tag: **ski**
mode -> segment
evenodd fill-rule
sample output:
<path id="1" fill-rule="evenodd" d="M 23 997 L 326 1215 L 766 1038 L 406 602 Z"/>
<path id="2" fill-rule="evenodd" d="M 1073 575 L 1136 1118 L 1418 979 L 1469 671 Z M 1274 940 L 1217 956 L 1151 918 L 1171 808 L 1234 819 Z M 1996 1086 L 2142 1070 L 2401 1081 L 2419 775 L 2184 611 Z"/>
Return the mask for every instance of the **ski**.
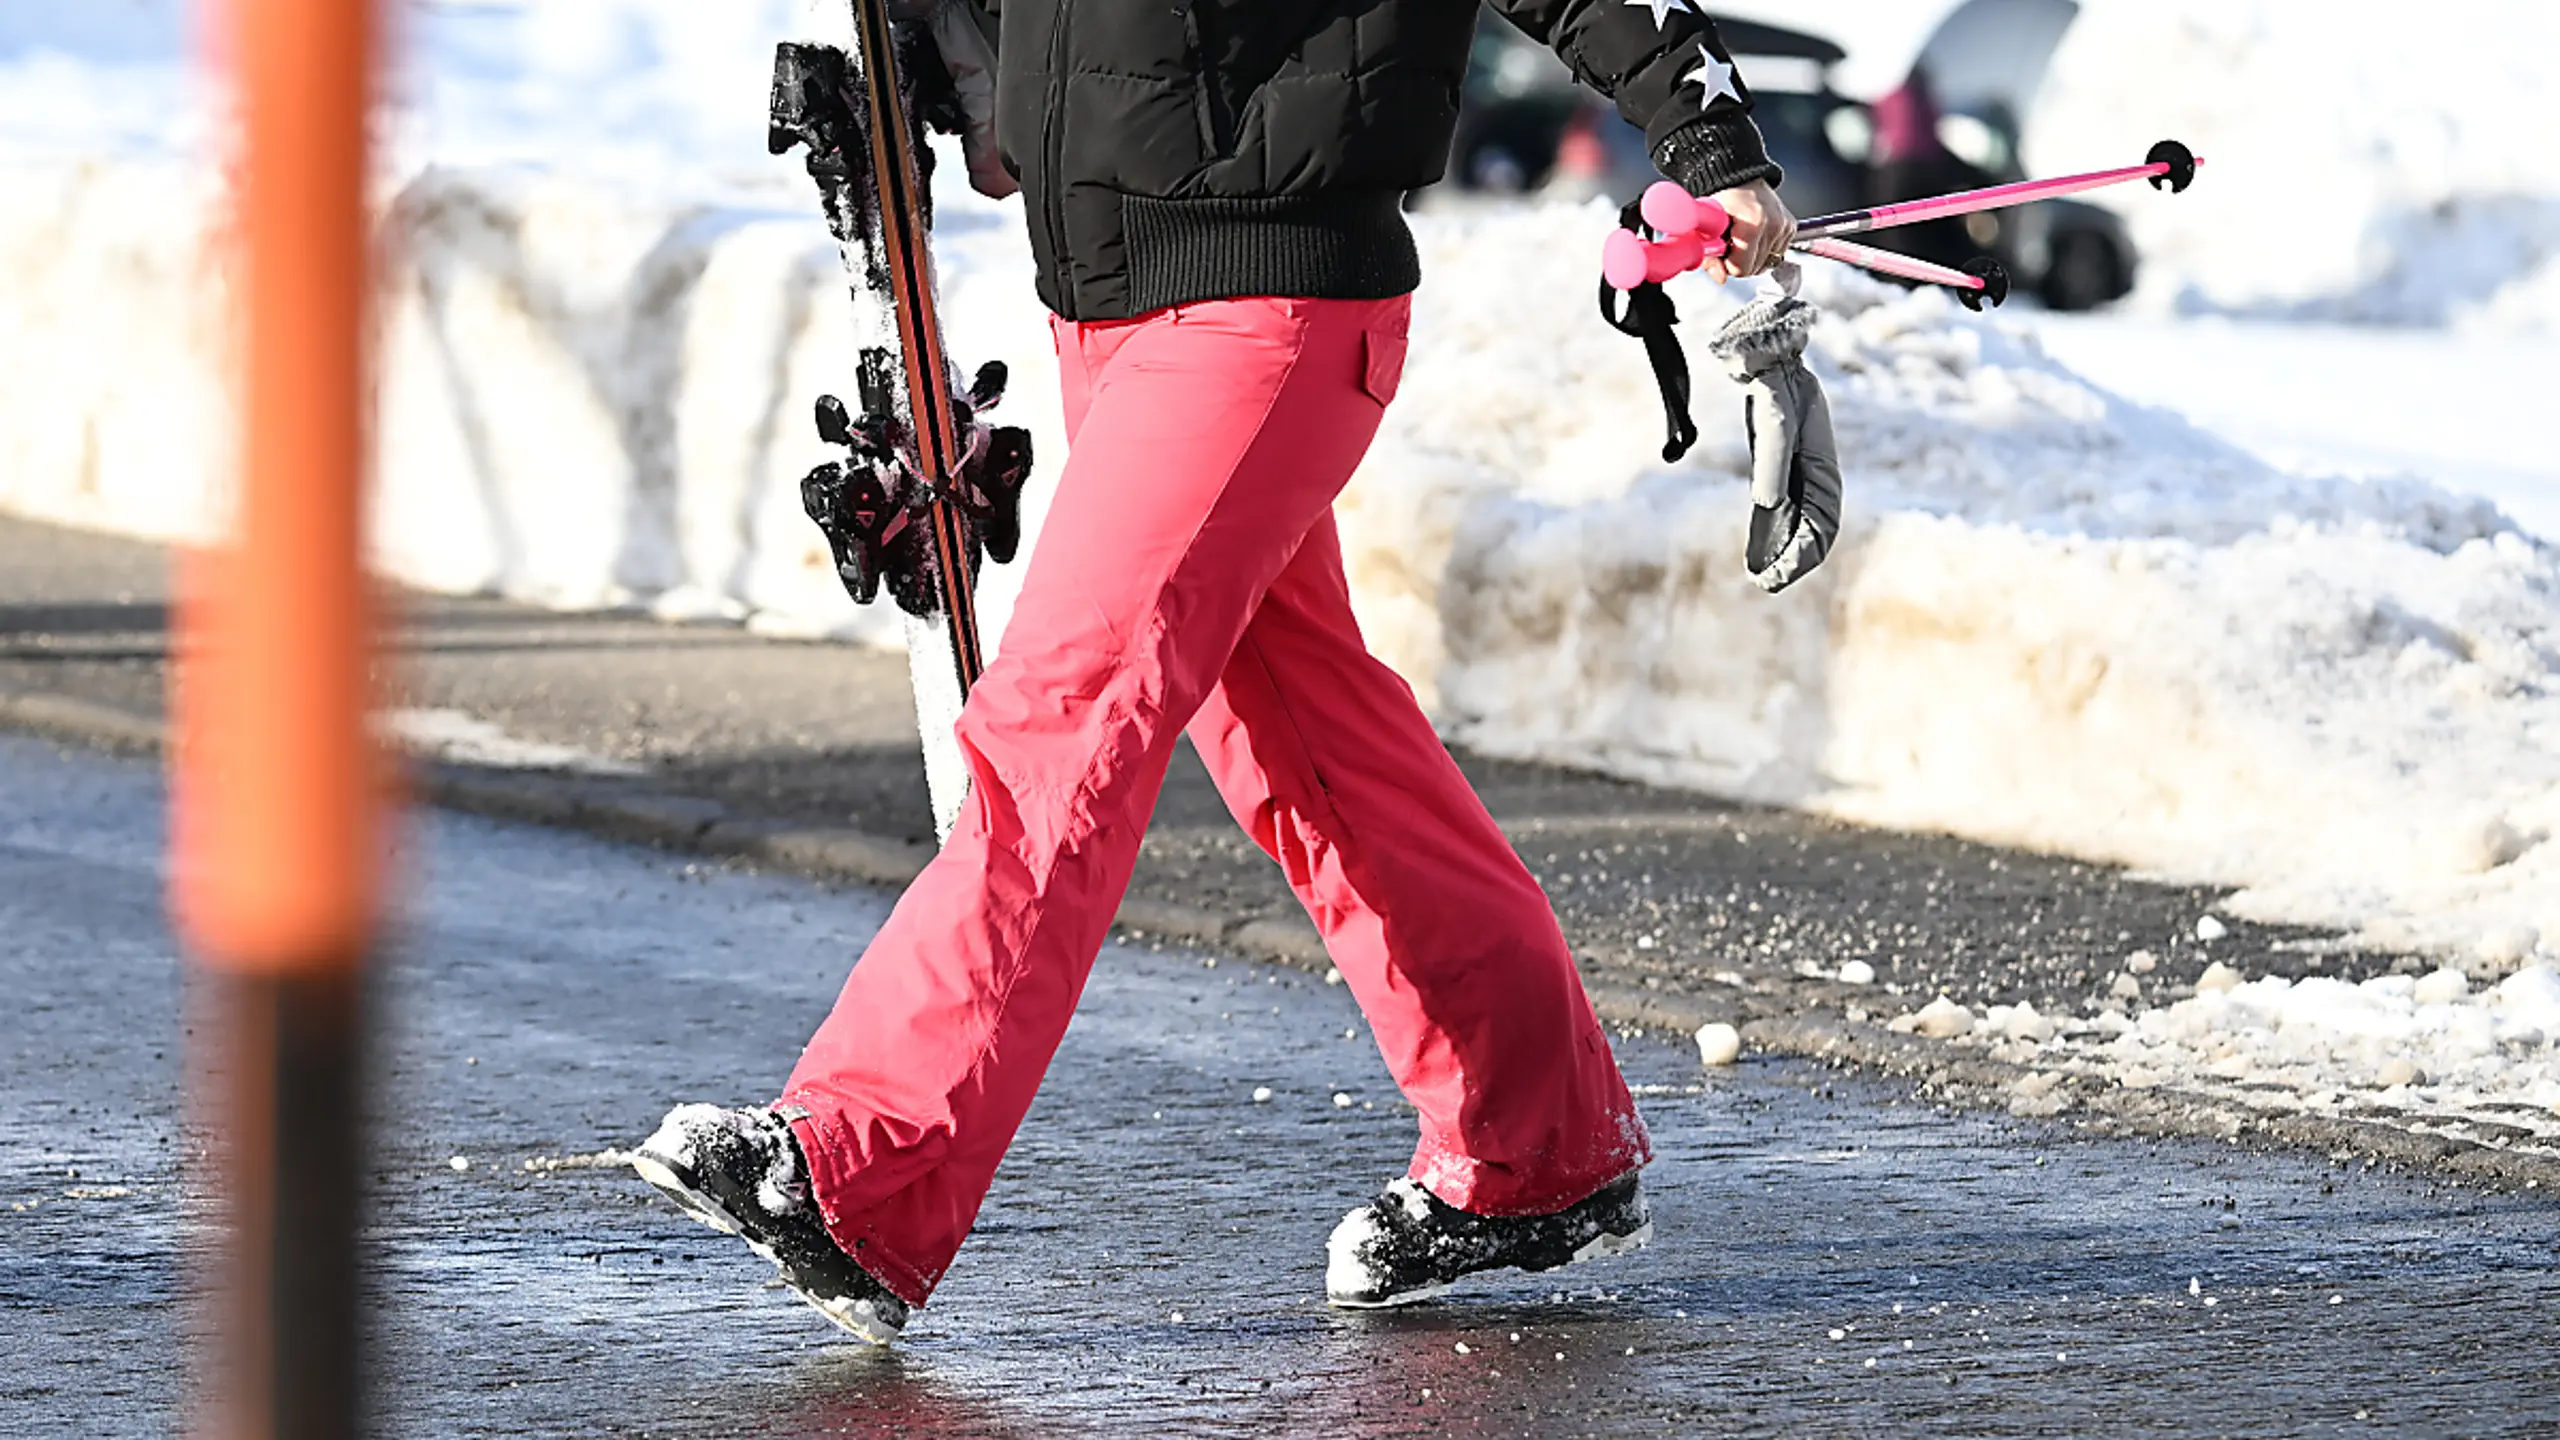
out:
<path id="1" fill-rule="evenodd" d="M 1028 432 L 1016 427 L 990 428 L 982 419 L 1001 397 L 1008 373 L 1002 362 L 988 362 L 965 390 L 957 384 L 940 332 L 931 248 L 933 155 L 925 128 L 956 132 L 961 121 L 948 75 L 919 27 L 890 17 L 887 0 L 849 0 L 847 43 L 787 42 L 777 48 L 769 111 L 768 149 L 778 156 L 800 147 L 847 268 L 861 335 L 853 407 L 828 394 L 816 405 L 819 435 L 846 455 L 816 467 L 802 481 L 803 506 L 828 540 L 837 575 L 857 604 L 871 604 L 884 588 L 905 615 L 910 669 L 937 836 L 947 837 L 967 796 L 968 772 L 952 729 L 967 694 L 985 667 L 973 593 L 981 560 L 1011 561 L 1020 539 L 1020 495 L 1032 461 Z"/>

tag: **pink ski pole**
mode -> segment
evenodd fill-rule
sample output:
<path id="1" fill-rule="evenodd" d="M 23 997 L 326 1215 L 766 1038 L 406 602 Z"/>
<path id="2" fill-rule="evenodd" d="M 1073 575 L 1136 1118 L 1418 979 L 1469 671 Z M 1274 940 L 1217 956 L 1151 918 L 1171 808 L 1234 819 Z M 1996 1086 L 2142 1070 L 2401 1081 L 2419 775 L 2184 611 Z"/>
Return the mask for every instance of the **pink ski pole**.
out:
<path id="1" fill-rule="evenodd" d="M 1979 310 L 1985 302 L 1996 307 L 2006 300 L 2011 284 L 2003 266 L 1986 258 L 1977 259 L 1965 270 L 1952 269 L 1931 262 L 1838 239 L 1818 237 L 1810 240 L 1799 238 L 1790 248 L 1888 275 L 1953 288 L 1967 308 Z"/>
<path id="2" fill-rule="evenodd" d="M 1604 286 L 1624 293 L 1647 284 L 1658 285 L 1726 253 L 1729 218 L 1717 201 L 1696 197 L 1667 179 L 1647 188 L 1627 223 L 1610 235 L 1601 253 Z M 1985 256 L 1961 271 L 1838 239 L 1797 239 L 1793 248 L 1901 278 L 1952 287 L 1966 307 L 1979 311 L 1986 302 L 1996 307 L 2006 299 L 2011 285 L 2004 268 Z M 1638 223 L 1657 238 L 1649 238 L 1632 226 Z"/>
<path id="3" fill-rule="evenodd" d="M 2201 161 L 2179 142 L 2166 140 L 2153 145 L 2143 165 L 2004 185 L 1818 217 L 1800 224 L 1791 247 L 1897 277 L 1953 287 L 1969 309 L 2003 303 L 2011 288 L 2005 270 L 1989 258 L 1975 260 L 1962 272 L 1840 240 L 1838 236 L 2009 207 L 2144 179 L 2175 194 L 2190 184 Z M 1666 180 L 1650 188 L 1603 248 L 1604 283 L 1621 292 L 1660 282 L 1724 253 L 1725 212 L 1714 201 L 1694 196 Z M 1638 219 L 1659 238 L 1646 237 L 1634 228 Z"/>
<path id="4" fill-rule="evenodd" d="M 2145 179 L 2176 194 L 2187 188 L 2203 161 L 2176 140 L 2164 140 L 2152 146 L 2143 165 L 2040 180 L 2031 180 L 1816 217 L 1799 223 L 1796 240 L 1802 242 L 2010 207 Z"/>

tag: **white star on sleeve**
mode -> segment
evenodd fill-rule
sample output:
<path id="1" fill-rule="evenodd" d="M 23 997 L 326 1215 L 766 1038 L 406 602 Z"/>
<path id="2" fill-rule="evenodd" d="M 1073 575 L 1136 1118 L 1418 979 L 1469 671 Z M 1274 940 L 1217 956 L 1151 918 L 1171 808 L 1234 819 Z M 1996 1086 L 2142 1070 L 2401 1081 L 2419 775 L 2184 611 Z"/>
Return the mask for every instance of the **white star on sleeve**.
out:
<path id="1" fill-rule="evenodd" d="M 1699 105 L 1703 111 L 1721 96 L 1730 96 L 1739 102 L 1741 95 L 1734 85 L 1734 67 L 1716 58 L 1702 41 L 1697 62 L 1679 78 L 1679 85 L 1697 84 L 1701 90 Z"/>
<path id="2" fill-rule="evenodd" d="M 1699 13 L 1694 0 L 1624 0 L 1625 4 L 1649 7 L 1658 29 L 1667 24 L 1667 15 L 1674 12 Z"/>

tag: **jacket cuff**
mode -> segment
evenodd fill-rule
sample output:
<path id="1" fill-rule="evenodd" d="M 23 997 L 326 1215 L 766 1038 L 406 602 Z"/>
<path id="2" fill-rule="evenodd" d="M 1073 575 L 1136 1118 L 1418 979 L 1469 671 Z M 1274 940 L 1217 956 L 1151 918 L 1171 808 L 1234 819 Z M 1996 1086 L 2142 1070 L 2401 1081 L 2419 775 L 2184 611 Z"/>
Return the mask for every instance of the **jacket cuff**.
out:
<path id="1" fill-rule="evenodd" d="M 1768 158 L 1758 127 L 1743 113 L 1728 113 L 1700 118 L 1671 132 L 1653 147 L 1653 158 L 1660 171 L 1694 195 L 1706 196 L 1765 177 L 1773 187 L 1783 183 L 1783 170 Z"/>

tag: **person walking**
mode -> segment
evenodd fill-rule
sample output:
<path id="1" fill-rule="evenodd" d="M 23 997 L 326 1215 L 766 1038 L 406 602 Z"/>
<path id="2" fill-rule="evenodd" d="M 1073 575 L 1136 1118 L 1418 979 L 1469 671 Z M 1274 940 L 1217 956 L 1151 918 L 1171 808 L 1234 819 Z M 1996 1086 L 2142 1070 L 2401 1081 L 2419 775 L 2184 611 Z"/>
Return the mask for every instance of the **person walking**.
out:
<path id="1" fill-rule="evenodd" d="M 1332 508 L 1397 393 L 1419 265 L 1401 201 L 1444 169 L 1476 17 L 1474 0 L 1006 0 L 997 21 L 962 0 L 939 0 L 931 29 L 976 111 L 968 140 L 973 184 L 1022 191 L 1040 299 L 1052 313 L 1070 450 L 1001 645 L 956 722 L 973 788 L 946 844 L 898 901 L 771 1107 L 678 1106 L 634 1154 L 639 1173 L 700 1219 L 746 1240 L 811 1304 L 857 1336 L 887 1344 L 953 1263 L 1067 1026 L 1132 871 L 1178 736 L 1188 733 L 1236 819 L 1281 866 L 1361 1008 L 1421 1130 L 1409 1173 L 1342 1220 L 1327 1243 L 1326 1296 L 1342 1307 L 1409 1304 L 1483 1269 L 1543 1269 L 1641 1247 L 1652 1233 L 1639 1177 L 1650 1143 L 1546 898 L 1453 762 L 1402 679 L 1368 653 L 1353 615 Z M 1715 278 L 1761 272 L 1782 255 L 1793 228 L 1728 51 L 1691 0 L 1498 0 L 1498 8 L 1642 126 L 1662 170 L 1732 215 L 1731 250 Z"/>

